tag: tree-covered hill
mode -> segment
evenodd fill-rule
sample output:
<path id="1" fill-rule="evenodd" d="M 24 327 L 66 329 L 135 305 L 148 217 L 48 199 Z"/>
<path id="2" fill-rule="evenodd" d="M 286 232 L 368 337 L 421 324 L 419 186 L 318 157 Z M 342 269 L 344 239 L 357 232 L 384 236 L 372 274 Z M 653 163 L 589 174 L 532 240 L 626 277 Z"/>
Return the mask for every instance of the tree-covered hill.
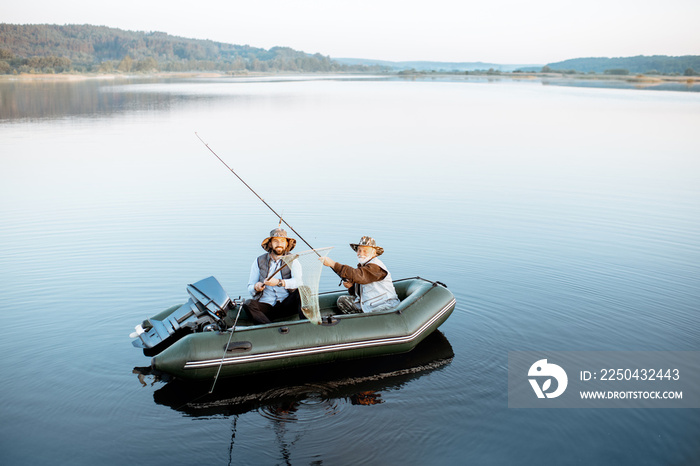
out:
<path id="1" fill-rule="evenodd" d="M 528 68 L 532 68 L 539 71 L 543 65 L 502 64 L 479 62 L 448 62 L 426 61 L 392 61 L 371 59 L 353 58 L 339 58 L 337 57 L 333 59 L 341 64 L 354 65 L 380 66 L 395 71 L 413 70 L 421 72 L 431 71 L 442 72 L 457 72 L 487 70 L 491 69 L 502 72 L 510 72 L 521 69 Z"/>
<path id="2" fill-rule="evenodd" d="M 19 25 L 0 23 L 0 73 L 27 72 L 52 72 L 75 71 L 81 72 L 142 71 L 235 71 L 290 71 L 313 72 L 350 71 L 372 71 L 371 67 L 342 65 L 321 54 L 309 54 L 286 47 L 275 47 L 268 50 L 247 45 L 237 45 L 172 36 L 162 32 L 136 32 L 102 26 L 82 25 Z"/>
<path id="3" fill-rule="evenodd" d="M 644 56 L 609 58 L 596 57 L 572 59 L 548 64 L 548 68 L 554 71 L 571 70 L 587 73 L 605 73 L 614 74 L 624 72 L 635 74 L 677 74 L 681 75 L 691 73 L 689 71 L 700 72 L 700 56 L 689 55 L 677 57 L 667 56 Z"/>

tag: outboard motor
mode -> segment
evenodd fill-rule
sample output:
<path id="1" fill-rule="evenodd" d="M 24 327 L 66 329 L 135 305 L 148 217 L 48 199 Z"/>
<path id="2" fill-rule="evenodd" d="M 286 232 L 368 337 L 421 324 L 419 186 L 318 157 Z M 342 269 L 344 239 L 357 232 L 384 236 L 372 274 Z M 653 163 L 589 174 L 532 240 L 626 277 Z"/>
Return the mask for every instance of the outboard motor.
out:
<path id="1" fill-rule="evenodd" d="M 174 342 L 178 338 L 173 338 L 176 333 L 180 335 L 194 331 L 205 326 L 218 325 L 222 330 L 224 326 L 223 319 L 227 314 L 228 310 L 236 307 L 218 281 L 212 276 L 187 286 L 187 291 L 190 297 L 186 303 L 178 307 L 168 314 L 163 315 L 163 313 L 149 319 L 136 327 L 136 331 L 130 335 L 134 346 L 146 350 L 167 342 L 168 344 Z M 172 337 L 172 342 L 168 342 Z"/>

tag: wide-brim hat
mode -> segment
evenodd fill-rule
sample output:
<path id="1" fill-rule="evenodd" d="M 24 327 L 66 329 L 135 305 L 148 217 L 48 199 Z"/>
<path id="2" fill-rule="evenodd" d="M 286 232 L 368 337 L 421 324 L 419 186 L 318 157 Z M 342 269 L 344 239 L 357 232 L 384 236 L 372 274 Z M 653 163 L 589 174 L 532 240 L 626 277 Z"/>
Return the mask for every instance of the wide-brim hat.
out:
<path id="1" fill-rule="evenodd" d="M 288 236 L 286 231 L 280 228 L 276 228 L 270 232 L 270 235 L 262 241 L 261 245 L 264 250 L 268 252 L 272 251 L 270 244 L 270 241 L 274 238 L 283 238 L 287 240 L 287 245 L 286 254 L 295 248 L 296 243 L 296 239 L 289 237 Z"/>
<path id="2" fill-rule="evenodd" d="M 360 243 L 351 243 L 350 246 L 356 253 L 359 246 L 365 246 L 374 248 L 376 252 L 377 256 L 382 255 L 384 251 L 383 248 L 376 245 L 376 241 L 371 237 L 367 236 L 363 236 L 359 242 Z"/>

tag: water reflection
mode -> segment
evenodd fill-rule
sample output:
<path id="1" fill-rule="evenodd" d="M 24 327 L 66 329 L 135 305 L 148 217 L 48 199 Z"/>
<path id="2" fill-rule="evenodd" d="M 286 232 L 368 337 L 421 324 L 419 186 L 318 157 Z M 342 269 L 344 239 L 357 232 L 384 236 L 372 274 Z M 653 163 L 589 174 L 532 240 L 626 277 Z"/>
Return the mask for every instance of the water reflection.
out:
<path id="1" fill-rule="evenodd" d="M 250 100 L 250 93 L 256 83 L 333 80 L 366 81 L 417 81 L 483 83 L 514 82 L 538 82 L 544 85 L 575 87 L 654 90 L 700 92 L 700 80 L 693 79 L 670 81 L 658 79 L 654 80 L 590 78 L 592 79 L 567 78 L 454 75 L 411 75 L 407 76 L 368 76 L 362 77 L 312 76 L 248 78 L 186 78 L 180 77 L 108 78 L 64 80 L 0 80 L 0 121 L 112 115 L 128 111 L 147 111 L 168 110 L 178 103 L 196 101 L 220 101 L 224 99 L 239 99 Z M 245 93 L 238 94 L 230 85 L 249 83 Z"/>
<path id="2" fill-rule="evenodd" d="M 539 83 L 544 86 L 555 86 L 612 89 L 647 90 L 693 92 L 700 92 L 700 80 L 693 78 L 684 79 L 645 77 L 638 78 L 633 76 L 616 79 L 609 76 L 594 75 L 586 77 L 552 76 L 534 76 L 525 74 L 519 75 L 463 75 L 457 74 L 429 75 L 405 75 L 393 77 L 392 80 L 411 81 L 454 82 L 477 83 L 502 83 L 506 82 L 533 83 Z"/>
<path id="3" fill-rule="evenodd" d="M 128 112 L 169 110 L 180 103 L 193 102 L 204 103 L 214 101 L 218 103 L 234 100 L 250 103 L 251 99 L 260 98 L 265 92 L 256 94 L 256 83 L 311 81 L 326 80 L 361 80 L 365 81 L 382 78 L 366 77 L 337 77 L 327 76 L 275 77 L 259 78 L 235 78 L 142 77 L 136 78 L 108 77 L 64 80 L 40 79 L 31 80 L 17 79 L 0 80 L 0 122 L 31 119 L 54 119 L 70 117 L 105 116 Z M 248 84 L 245 90 L 230 85 Z"/>
<path id="4" fill-rule="evenodd" d="M 0 81 L 0 120 L 51 119 L 70 117 L 101 116 L 111 115 L 127 111 L 153 110 L 168 110 L 174 103 L 186 100 L 200 100 L 213 99 L 213 96 L 187 96 L 158 92 L 140 92 L 124 91 L 125 85 L 162 82 L 163 80 L 88 79 L 66 81 L 60 80 Z"/>
<path id="5" fill-rule="evenodd" d="M 209 394 L 211 381 L 195 382 L 172 379 L 154 393 L 154 399 L 157 404 L 168 406 L 188 416 L 202 418 L 231 417 L 231 433 L 228 451 L 229 464 L 234 464 L 237 430 L 243 428 L 249 435 L 259 422 L 246 418 L 246 422 L 241 422 L 241 415 L 251 412 L 259 414 L 265 430 L 272 433 L 274 445 L 266 452 L 267 458 L 282 464 L 292 464 L 292 454 L 305 454 L 298 449 L 319 431 L 332 432 L 334 436 L 343 436 L 343 431 L 360 429 L 357 414 L 351 414 L 349 410 L 358 409 L 362 411 L 384 403 L 383 394 L 401 389 L 412 381 L 450 365 L 454 355 L 451 344 L 441 332 L 435 331 L 412 351 L 405 354 L 315 366 L 260 375 L 219 380 L 213 394 Z M 134 370 L 141 385 L 160 382 L 159 376 L 143 368 Z M 318 451 L 309 452 L 319 465 L 322 460 Z M 361 419 L 371 419 L 365 414 L 360 414 Z"/>
<path id="6" fill-rule="evenodd" d="M 629 78 L 616 80 L 610 79 L 574 79 L 560 78 L 558 79 L 543 79 L 541 84 L 556 86 L 589 88 L 612 89 L 647 90 L 666 91 L 693 92 L 700 92 L 700 80 L 691 79 L 679 81 L 666 81 L 659 79 L 649 79 L 649 80 Z"/>
<path id="7" fill-rule="evenodd" d="M 348 405 L 358 405 L 369 406 L 382 403 L 382 392 L 399 389 L 409 382 L 448 365 L 454 356 L 453 348 L 442 332 L 436 331 L 419 344 L 413 351 L 404 354 L 315 366 L 240 378 L 220 379 L 213 394 L 209 394 L 211 380 L 194 382 L 176 379 L 169 380 L 158 374 L 151 373 L 148 368 L 135 368 L 134 372 L 143 386 L 166 380 L 166 385 L 154 392 L 154 401 L 191 416 L 234 415 L 254 411 L 273 421 L 303 423 L 323 417 L 338 415 Z"/>

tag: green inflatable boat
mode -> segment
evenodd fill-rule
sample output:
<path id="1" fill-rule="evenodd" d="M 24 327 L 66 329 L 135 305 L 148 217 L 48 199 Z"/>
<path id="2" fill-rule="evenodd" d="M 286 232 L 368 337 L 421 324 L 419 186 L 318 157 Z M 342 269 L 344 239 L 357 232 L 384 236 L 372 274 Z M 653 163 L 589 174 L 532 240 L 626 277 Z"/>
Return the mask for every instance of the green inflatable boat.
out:
<path id="1" fill-rule="evenodd" d="M 190 298 L 185 304 L 172 307 L 145 321 L 132 333 L 133 345 L 143 349 L 146 355 L 152 356 L 151 369 L 189 380 L 236 376 L 331 362 L 408 352 L 440 326 L 453 312 L 456 300 L 444 284 L 420 278 L 396 280 L 394 284 L 401 302 L 396 308 L 381 312 L 353 314 L 341 314 L 336 305 L 337 298 L 347 292 L 343 291 L 319 294 L 321 324 L 317 325 L 297 317 L 262 325 L 255 325 L 238 312 L 242 303 L 231 300 L 213 276 L 187 287 Z"/>

